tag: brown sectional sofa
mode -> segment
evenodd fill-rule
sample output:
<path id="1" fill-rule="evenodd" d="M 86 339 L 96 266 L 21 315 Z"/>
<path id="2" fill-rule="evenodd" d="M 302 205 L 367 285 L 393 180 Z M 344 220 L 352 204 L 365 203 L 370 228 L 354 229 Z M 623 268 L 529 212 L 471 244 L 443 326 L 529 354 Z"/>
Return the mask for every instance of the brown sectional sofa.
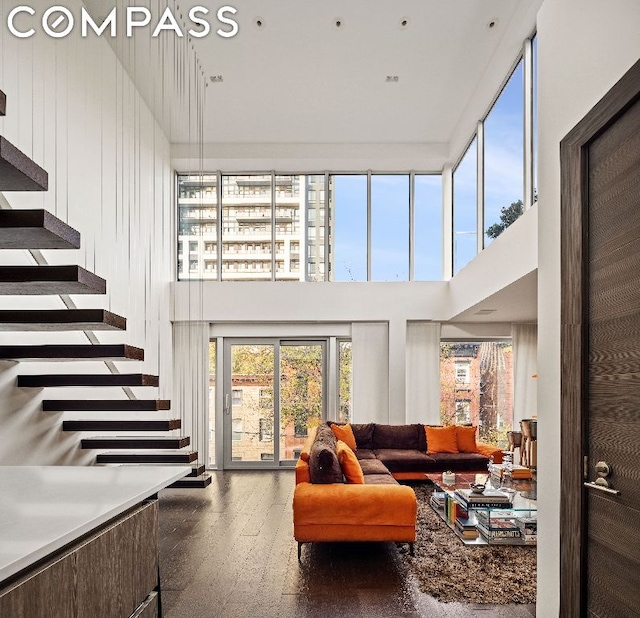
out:
<path id="1" fill-rule="evenodd" d="M 489 458 L 493 457 L 495 463 L 502 462 L 502 451 L 494 446 L 476 441 L 478 451 L 474 453 L 428 453 L 425 426 L 421 424 L 391 425 L 370 423 L 366 424 L 351 424 L 357 447 L 356 454 L 361 463 L 365 460 L 374 459 L 383 464 L 396 480 L 424 480 L 424 473 L 450 471 L 486 472 Z"/>
<path id="2" fill-rule="evenodd" d="M 294 536 L 298 543 L 298 558 L 300 558 L 302 544 L 306 542 L 333 541 L 392 541 L 409 543 L 412 552 L 415 539 L 417 506 L 415 494 L 411 487 L 399 484 L 397 480 L 425 480 L 425 473 L 451 470 L 486 471 L 489 457 L 493 456 L 497 464 L 501 461 L 501 450 L 478 442 L 478 453 L 436 453 L 427 455 L 425 425 L 386 425 L 369 423 L 365 424 L 351 424 L 356 443 L 355 454 L 364 475 L 364 484 L 352 484 L 340 482 L 341 478 L 312 483 L 311 459 L 317 432 L 326 440 L 327 427 L 312 428 L 296 466 L 296 485 L 293 502 Z"/>

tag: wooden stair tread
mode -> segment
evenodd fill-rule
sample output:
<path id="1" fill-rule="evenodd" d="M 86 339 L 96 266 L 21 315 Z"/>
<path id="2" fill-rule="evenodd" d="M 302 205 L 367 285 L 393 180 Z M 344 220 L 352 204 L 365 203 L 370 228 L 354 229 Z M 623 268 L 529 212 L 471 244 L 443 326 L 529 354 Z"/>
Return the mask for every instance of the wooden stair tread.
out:
<path id="1" fill-rule="evenodd" d="M 129 412 L 140 411 L 149 411 L 170 410 L 170 400 L 135 400 L 123 399 L 121 400 L 43 400 L 43 411 L 48 412 L 79 411 L 125 411 Z"/>
<path id="2" fill-rule="evenodd" d="M 80 249 L 80 233 L 70 226 L 44 209 L 26 209 L 24 210 L 0 210 L 0 248 L 5 249 Z"/>
<path id="3" fill-rule="evenodd" d="M 16 378 L 18 387 L 71 387 L 80 386 L 84 387 L 95 386 L 99 387 L 122 386 L 150 386 L 155 387 L 159 385 L 159 380 L 158 376 L 143 374 L 48 374 L 44 375 L 20 375 Z"/>
<path id="4" fill-rule="evenodd" d="M 81 440 L 81 448 L 86 449 L 90 448 L 101 449 L 180 449 L 190 445 L 190 438 L 187 436 L 101 436 L 99 437 L 86 438 Z"/>
<path id="5" fill-rule="evenodd" d="M 0 116 L 5 116 L 6 114 L 6 94 L 2 91 L 0 89 Z"/>
<path id="6" fill-rule="evenodd" d="M 99 309 L 57 309 L 55 310 L 0 310 L 0 331 L 54 331 L 87 330 L 91 331 L 100 330 L 126 330 L 126 319 L 120 316 L 105 310 Z"/>
<path id="7" fill-rule="evenodd" d="M 205 473 L 196 477 L 186 476 L 168 486 L 168 488 L 190 488 L 194 489 L 201 488 L 205 488 L 211 484 L 212 480 L 211 474 Z"/>
<path id="8" fill-rule="evenodd" d="M 97 463 L 102 464 L 150 463 L 151 464 L 185 464 L 192 463 L 198 459 L 198 451 L 157 450 L 148 452 L 129 451 L 101 453 L 97 455 Z"/>
<path id="9" fill-rule="evenodd" d="M 204 464 L 192 467 L 192 471 L 186 476 L 188 477 L 195 477 L 200 476 L 205 473 L 205 466 Z"/>
<path id="10" fill-rule="evenodd" d="M 157 419 L 143 420 L 137 419 L 135 420 L 69 420 L 63 421 L 63 431 L 171 431 L 181 428 L 181 419 Z"/>
<path id="11" fill-rule="evenodd" d="M 47 172 L 26 155 L 8 141 L 4 137 L 0 136 L 0 191 L 48 191 L 48 176 Z"/>
<path id="12" fill-rule="evenodd" d="M 106 294 L 106 281 L 102 278 L 77 265 L 68 266 L 0 266 L 0 295 L 47 295 L 70 294 Z"/>
<path id="13" fill-rule="evenodd" d="M 88 361 L 92 360 L 103 361 L 109 360 L 118 361 L 131 360 L 144 361 L 144 349 L 124 344 L 111 345 L 107 344 L 91 345 L 81 344 L 77 345 L 65 344 L 62 345 L 10 345 L 0 346 L 0 360 L 14 360 L 23 362 L 36 361 Z"/>

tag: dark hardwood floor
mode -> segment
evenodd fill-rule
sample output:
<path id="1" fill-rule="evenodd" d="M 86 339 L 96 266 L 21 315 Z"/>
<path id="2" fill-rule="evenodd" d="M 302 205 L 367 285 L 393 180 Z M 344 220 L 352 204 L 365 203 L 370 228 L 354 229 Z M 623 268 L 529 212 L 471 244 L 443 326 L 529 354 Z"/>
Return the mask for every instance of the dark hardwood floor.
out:
<path id="1" fill-rule="evenodd" d="M 302 563 L 297 561 L 297 545 L 294 540 L 291 508 L 294 484 L 293 472 L 229 471 L 214 472 L 212 485 L 204 490 L 164 489 L 160 494 L 160 554 L 163 610 L 165 618 L 262 618 L 343 617 L 392 618 L 398 616 L 439 618 L 462 617 L 530 618 L 535 615 L 535 606 L 445 604 L 419 592 L 404 568 L 397 547 L 391 543 L 312 544 L 303 546 Z"/>

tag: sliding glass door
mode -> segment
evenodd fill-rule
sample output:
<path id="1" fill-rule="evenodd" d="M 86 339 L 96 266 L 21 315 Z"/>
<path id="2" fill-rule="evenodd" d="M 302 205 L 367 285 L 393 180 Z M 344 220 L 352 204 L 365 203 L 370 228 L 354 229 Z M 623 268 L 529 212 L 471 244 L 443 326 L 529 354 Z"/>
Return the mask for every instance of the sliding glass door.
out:
<path id="1" fill-rule="evenodd" d="M 226 468 L 257 467 L 276 467 L 282 465 L 295 465 L 309 429 L 326 418 L 325 373 L 326 345 L 324 341 L 295 341 L 276 339 L 230 340 L 225 341 L 224 412 L 224 464 Z"/>

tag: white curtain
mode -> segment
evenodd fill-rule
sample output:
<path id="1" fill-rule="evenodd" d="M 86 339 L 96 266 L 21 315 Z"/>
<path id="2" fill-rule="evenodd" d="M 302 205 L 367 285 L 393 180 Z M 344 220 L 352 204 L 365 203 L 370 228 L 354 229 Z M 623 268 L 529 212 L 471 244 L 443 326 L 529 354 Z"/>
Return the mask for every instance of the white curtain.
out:
<path id="1" fill-rule="evenodd" d="M 512 331 L 514 370 L 514 408 L 513 429 L 519 432 L 519 421 L 537 414 L 537 379 L 532 376 L 537 376 L 537 324 L 512 324 Z"/>
<path id="2" fill-rule="evenodd" d="M 352 328 L 352 385 L 353 421 L 359 423 L 374 422 L 389 424 L 389 332 L 388 323 L 353 323 Z"/>
<path id="3" fill-rule="evenodd" d="M 171 408 L 182 421 L 181 435 L 191 436 L 190 450 L 198 450 L 198 463 L 206 463 L 205 459 L 209 406 L 209 323 L 205 322 L 173 323 L 174 377 L 174 385 Z"/>
<path id="4" fill-rule="evenodd" d="M 406 400 L 407 404 L 406 417 L 406 423 L 440 424 L 440 345 L 441 323 L 419 322 L 408 322 L 406 340 Z"/>

